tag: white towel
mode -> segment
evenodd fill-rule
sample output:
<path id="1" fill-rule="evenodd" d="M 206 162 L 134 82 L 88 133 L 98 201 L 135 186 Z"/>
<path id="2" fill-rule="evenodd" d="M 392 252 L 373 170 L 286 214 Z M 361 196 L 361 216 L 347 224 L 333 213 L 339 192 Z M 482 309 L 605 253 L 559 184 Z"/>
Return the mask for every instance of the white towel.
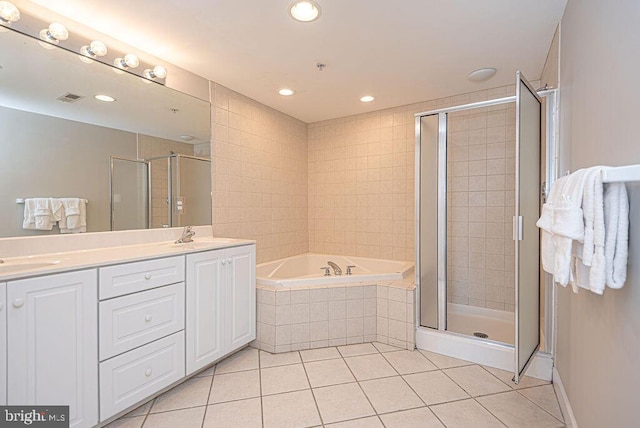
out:
<path id="1" fill-rule="evenodd" d="M 612 183 L 605 186 L 604 206 L 605 234 L 605 245 L 604 252 L 606 264 L 606 286 L 617 289 L 622 287 L 626 281 L 628 254 L 629 208 L 628 198 L 626 188 L 623 183 Z"/>
<path id="2" fill-rule="evenodd" d="M 64 234 L 73 233 L 81 233 L 86 232 L 86 202 L 84 199 L 76 198 L 60 198 L 64 210 L 64 214 L 60 220 L 59 223 L 60 232 Z"/>
<path id="3" fill-rule="evenodd" d="M 573 280 L 572 257 L 573 241 L 582 241 L 584 234 L 583 212 L 581 207 L 582 203 L 585 175 L 587 170 L 582 169 L 568 176 L 558 179 L 553 185 L 547 201 L 544 205 L 541 216 L 536 224 L 543 230 L 542 243 L 542 255 L 543 269 L 553 275 L 555 282 L 565 286 Z"/>
<path id="4" fill-rule="evenodd" d="M 23 224 L 23 229 L 38 230 L 52 230 L 55 221 L 49 200 L 49 198 L 25 198 L 25 204 Z"/>

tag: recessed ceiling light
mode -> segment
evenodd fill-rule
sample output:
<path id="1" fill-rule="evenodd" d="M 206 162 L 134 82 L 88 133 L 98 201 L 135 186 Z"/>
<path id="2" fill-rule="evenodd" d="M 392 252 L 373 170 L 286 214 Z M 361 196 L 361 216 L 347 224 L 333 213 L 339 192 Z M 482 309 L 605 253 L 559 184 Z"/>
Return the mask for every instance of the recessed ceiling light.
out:
<path id="1" fill-rule="evenodd" d="M 290 96 L 295 94 L 295 91 L 291 89 L 286 88 L 282 88 L 277 92 L 281 95 L 286 96 Z"/>
<path id="2" fill-rule="evenodd" d="M 366 103 L 374 101 L 374 97 L 369 95 L 365 96 L 364 95 L 361 99 L 360 97 L 360 101 Z"/>
<path id="3" fill-rule="evenodd" d="M 95 99 L 105 102 L 112 102 L 116 101 L 116 99 L 110 96 L 101 94 L 99 94 L 94 96 Z"/>
<path id="4" fill-rule="evenodd" d="M 495 75 L 497 70 L 494 68 L 481 68 L 483 69 L 479 69 L 472 72 L 468 75 L 469 80 L 477 82 L 485 81 L 489 79 Z"/>
<path id="5" fill-rule="evenodd" d="M 292 17 L 296 20 L 302 22 L 311 22 L 315 20 L 319 17 L 321 13 L 321 9 L 319 5 L 313 1 L 309 0 L 299 1 L 294 3 L 290 6 L 289 11 Z"/>
<path id="6" fill-rule="evenodd" d="M 179 138 L 184 141 L 192 141 L 196 138 L 190 135 L 180 135 L 180 137 Z"/>

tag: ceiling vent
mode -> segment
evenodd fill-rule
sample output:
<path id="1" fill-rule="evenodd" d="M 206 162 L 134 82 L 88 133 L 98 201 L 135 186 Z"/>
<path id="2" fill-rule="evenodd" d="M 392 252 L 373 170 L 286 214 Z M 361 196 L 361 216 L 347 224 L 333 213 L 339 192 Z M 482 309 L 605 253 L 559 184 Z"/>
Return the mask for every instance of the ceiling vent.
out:
<path id="1" fill-rule="evenodd" d="M 73 103 L 78 101 L 84 97 L 80 95 L 74 94 L 68 92 L 63 95 L 59 96 L 56 100 L 67 103 Z"/>

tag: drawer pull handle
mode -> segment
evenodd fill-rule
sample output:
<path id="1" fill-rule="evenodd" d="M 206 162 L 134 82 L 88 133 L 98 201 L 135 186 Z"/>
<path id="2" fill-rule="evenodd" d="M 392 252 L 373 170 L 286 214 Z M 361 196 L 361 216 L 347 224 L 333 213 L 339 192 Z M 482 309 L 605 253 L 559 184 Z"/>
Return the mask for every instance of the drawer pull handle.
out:
<path id="1" fill-rule="evenodd" d="M 148 322 L 150 322 L 152 320 L 152 316 L 151 314 L 147 314 L 145 317 L 145 321 Z"/>
<path id="2" fill-rule="evenodd" d="M 150 280 L 152 277 L 151 273 L 146 273 L 144 276 L 145 280 Z"/>
<path id="3" fill-rule="evenodd" d="M 24 304 L 24 300 L 22 298 L 18 298 L 14 300 L 13 305 L 15 308 L 19 308 L 23 306 Z"/>
<path id="4" fill-rule="evenodd" d="M 147 377 L 151 376 L 152 372 L 152 369 L 150 368 L 145 371 L 145 376 L 147 376 Z"/>

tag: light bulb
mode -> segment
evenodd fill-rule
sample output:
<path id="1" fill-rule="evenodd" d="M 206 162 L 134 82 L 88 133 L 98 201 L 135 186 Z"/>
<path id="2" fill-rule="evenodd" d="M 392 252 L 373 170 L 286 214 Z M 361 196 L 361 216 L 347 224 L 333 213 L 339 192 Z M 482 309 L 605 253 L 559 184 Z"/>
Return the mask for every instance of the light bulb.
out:
<path id="1" fill-rule="evenodd" d="M 145 69 L 143 73 L 144 76 L 148 79 L 154 79 L 156 78 L 163 79 L 167 76 L 167 72 L 165 68 L 163 66 L 157 65 L 159 66 L 156 66 L 152 69 Z"/>
<path id="2" fill-rule="evenodd" d="M 0 21 L 2 24 L 9 25 L 14 22 L 20 19 L 20 13 L 17 7 L 11 3 L 7 1 L 0 1 Z"/>
<path id="3" fill-rule="evenodd" d="M 114 65 L 119 68 L 121 69 L 132 68 L 136 68 L 139 64 L 139 59 L 133 54 L 128 54 L 123 58 L 116 58 L 114 61 Z"/>
<path id="4" fill-rule="evenodd" d="M 99 41 L 92 41 L 89 46 L 82 46 L 80 50 L 81 55 L 80 56 L 80 60 L 86 63 L 93 63 L 92 59 L 97 57 L 106 55 L 107 51 L 107 48 L 105 44 Z"/>
<path id="5" fill-rule="evenodd" d="M 153 70 L 153 74 L 158 78 L 162 79 L 166 78 L 167 74 L 167 70 L 162 66 L 159 65 L 155 66 Z"/>
<path id="6" fill-rule="evenodd" d="M 134 68 L 138 67 L 139 63 L 139 59 L 133 54 L 128 54 L 124 56 L 124 61 L 128 67 L 133 68 Z"/>
<path id="7" fill-rule="evenodd" d="M 295 3 L 290 7 L 289 11 L 292 17 L 297 20 L 301 22 L 310 22 L 316 20 L 319 16 L 321 12 L 319 5 L 312 1 L 306 0 L 308 1 L 300 1 Z"/>
<path id="8" fill-rule="evenodd" d="M 40 31 L 39 36 L 41 39 L 49 43 L 55 44 L 59 44 L 59 41 L 68 39 L 69 35 L 68 31 L 65 26 L 59 23 L 54 22 L 49 25 L 48 29 L 44 29 Z"/>

